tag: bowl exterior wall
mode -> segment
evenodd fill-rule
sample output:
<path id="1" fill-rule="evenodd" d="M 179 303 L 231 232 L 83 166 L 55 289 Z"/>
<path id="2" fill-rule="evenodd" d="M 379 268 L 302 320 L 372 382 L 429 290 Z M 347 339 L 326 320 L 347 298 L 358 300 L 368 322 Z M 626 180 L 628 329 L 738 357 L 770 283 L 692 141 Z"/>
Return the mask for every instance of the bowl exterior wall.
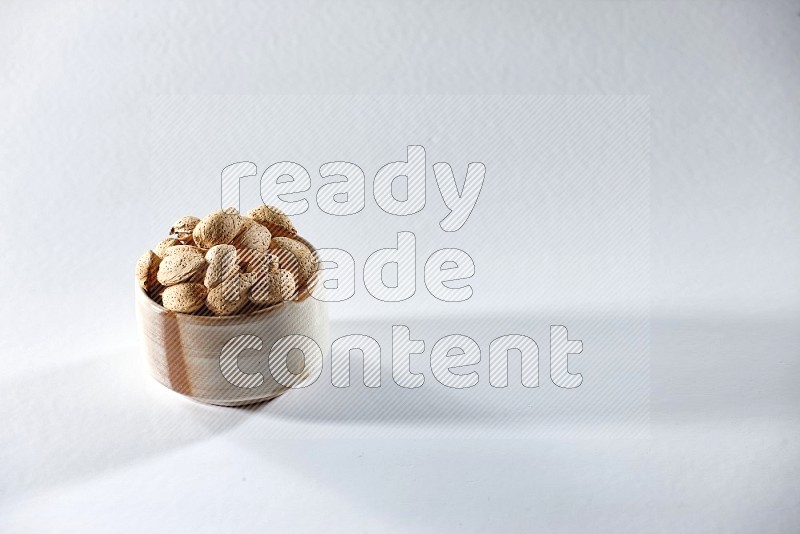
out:
<path id="1" fill-rule="evenodd" d="M 307 295 L 301 301 L 289 301 L 248 315 L 227 317 L 207 317 L 170 312 L 154 302 L 137 285 L 136 290 L 136 310 L 140 337 L 144 353 L 151 375 L 168 388 L 201 402 L 229 406 L 243 405 L 264 401 L 281 394 L 292 387 L 302 386 L 308 377 L 318 376 L 323 362 L 306 357 L 304 370 L 289 383 L 284 373 L 279 384 L 270 371 L 268 357 L 275 342 L 288 335 L 302 335 L 314 341 L 324 355 L 329 348 L 329 327 L 326 303 Z M 246 374 L 250 380 L 229 380 L 233 360 L 221 357 L 227 345 L 227 354 L 238 353 L 236 363 L 240 372 Z M 290 351 L 288 359 L 288 368 L 293 371 L 303 368 L 303 358 L 299 351 Z M 239 350 L 246 341 L 249 349 Z M 223 372 L 224 366 L 229 378 Z"/>

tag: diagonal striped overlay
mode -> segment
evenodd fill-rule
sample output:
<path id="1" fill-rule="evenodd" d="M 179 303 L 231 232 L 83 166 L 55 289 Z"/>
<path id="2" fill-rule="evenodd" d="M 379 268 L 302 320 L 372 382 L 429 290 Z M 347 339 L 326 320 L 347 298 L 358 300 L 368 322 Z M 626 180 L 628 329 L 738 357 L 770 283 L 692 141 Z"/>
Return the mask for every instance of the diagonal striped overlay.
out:
<path id="1" fill-rule="evenodd" d="M 356 293 L 350 300 L 330 304 L 331 341 L 351 335 L 368 348 L 367 376 L 363 375 L 364 346 L 352 351 L 338 345 L 336 366 L 331 366 L 331 346 L 323 346 L 319 380 L 250 411 L 278 436 L 565 436 L 647 437 L 649 425 L 650 145 L 649 99 L 646 96 L 598 95 L 168 96 L 153 99 L 151 132 L 153 211 L 174 220 L 176 205 L 200 214 L 219 207 L 222 169 L 237 162 L 252 162 L 258 170 L 241 182 L 241 189 L 228 188 L 227 201 L 247 210 L 260 201 L 259 178 L 268 166 L 281 160 L 301 164 L 311 176 L 308 211 L 296 217 L 302 234 L 319 247 L 341 247 L 355 259 Z M 363 267 L 371 253 L 399 244 L 398 233 L 412 232 L 416 241 L 416 267 L 398 266 L 397 279 L 414 279 L 416 291 L 400 303 L 377 299 L 364 287 Z M 426 166 L 425 207 L 403 216 L 384 213 L 375 203 L 374 178 L 389 163 L 400 161 Z M 443 248 L 458 248 L 469 254 L 476 266 L 470 299 L 451 304 L 433 298 L 426 289 L 422 266 L 430 253 Z M 358 210 L 318 203 L 317 192 L 332 180 L 320 176 L 320 167 L 338 161 L 323 174 L 331 175 L 353 165 L 364 174 L 364 196 L 358 195 Z M 454 194 L 461 193 L 470 162 L 485 166 L 485 177 L 474 211 L 452 232 L 441 225 Z M 452 336 L 472 340 L 465 357 L 476 363 L 452 370 L 457 388 L 441 383 L 446 381 L 447 361 L 431 357 L 438 341 Z M 421 377 L 399 384 L 393 372 L 393 326 L 407 326 L 412 346 L 414 340 L 425 342 L 407 361 L 409 375 Z M 438 191 L 432 168 L 434 164 L 448 162 L 460 190 Z M 530 340 L 525 354 L 537 354 L 537 366 L 515 349 L 491 361 L 493 345 L 499 353 L 509 346 L 504 336 Z M 551 361 L 551 351 L 581 343 L 581 352 Z M 418 185 L 406 193 L 409 198 L 422 198 Z"/>

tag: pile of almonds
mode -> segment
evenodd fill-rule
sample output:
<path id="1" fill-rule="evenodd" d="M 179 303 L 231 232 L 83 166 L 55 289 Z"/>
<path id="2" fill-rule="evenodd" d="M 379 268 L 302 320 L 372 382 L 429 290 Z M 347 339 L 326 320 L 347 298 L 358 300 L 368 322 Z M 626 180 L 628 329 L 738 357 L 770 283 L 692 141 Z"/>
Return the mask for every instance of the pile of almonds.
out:
<path id="1" fill-rule="evenodd" d="M 202 219 L 192 216 L 181 217 L 170 230 L 171 237 L 164 239 L 152 250 L 145 252 L 136 263 L 136 275 L 139 285 L 154 301 L 175 312 L 191 314 L 224 316 L 248 312 L 295 298 L 306 286 L 317 268 L 316 256 L 304 243 L 297 239 L 296 229 L 287 215 L 275 207 L 262 205 L 243 215 L 233 208 L 213 212 Z"/>

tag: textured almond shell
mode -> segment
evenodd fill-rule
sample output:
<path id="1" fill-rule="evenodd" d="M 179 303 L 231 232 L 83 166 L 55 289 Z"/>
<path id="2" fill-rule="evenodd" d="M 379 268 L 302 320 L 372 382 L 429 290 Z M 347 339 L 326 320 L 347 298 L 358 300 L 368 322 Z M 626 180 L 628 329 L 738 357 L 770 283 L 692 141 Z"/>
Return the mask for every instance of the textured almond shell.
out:
<path id="1" fill-rule="evenodd" d="M 271 232 L 272 236 L 278 236 L 291 237 L 295 236 L 297 232 L 291 220 L 286 214 L 276 207 L 267 205 L 261 205 L 249 211 L 246 215 L 265 227 Z"/>
<path id="2" fill-rule="evenodd" d="M 208 291 L 204 285 L 197 283 L 180 283 L 166 288 L 162 294 L 162 305 L 166 308 L 172 311 L 182 313 L 193 313 L 200 309 L 205 303 Z"/>
<path id="3" fill-rule="evenodd" d="M 271 271 L 276 271 L 279 267 L 279 260 L 276 255 L 266 251 L 257 251 L 246 249 L 244 250 L 239 250 L 239 256 L 240 264 L 244 267 L 246 272 L 251 273 L 265 273 Z"/>
<path id="4" fill-rule="evenodd" d="M 249 218 L 244 218 L 240 232 L 234 239 L 233 243 L 236 247 L 241 249 L 262 250 L 268 249 L 271 241 L 271 233 L 267 228 Z"/>
<path id="5" fill-rule="evenodd" d="M 199 248 L 208 249 L 216 245 L 223 244 L 229 244 L 241 229 L 242 219 L 234 210 L 229 209 L 224 211 L 221 210 L 213 212 L 199 222 L 194 228 L 192 233 L 194 241 Z"/>
<path id="6" fill-rule="evenodd" d="M 191 245 L 177 244 L 166 249 L 163 257 L 167 257 L 172 255 L 183 254 L 198 254 L 202 256 L 203 252 L 198 248 Z"/>
<path id="7" fill-rule="evenodd" d="M 216 315 L 221 316 L 232 315 L 240 311 L 248 302 L 248 289 L 250 286 L 250 281 L 249 277 L 239 275 L 235 277 L 225 280 L 217 286 L 209 291 L 206 300 L 206 304 L 211 311 Z"/>
<path id="8" fill-rule="evenodd" d="M 236 249 L 233 245 L 222 244 L 215 246 L 208 250 L 205 256 L 208 266 L 205 273 L 204 283 L 208 289 L 214 288 L 227 278 L 237 275 L 239 272 L 239 268 Z"/>
<path id="9" fill-rule="evenodd" d="M 277 237 L 271 240 L 271 251 L 278 256 L 281 268 L 291 271 L 295 278 L 298 287 L 304 285 L 314 273 L 317 267 L 315 258 L 310 249 L 300 242 L 290 238 L 284 237 Z"/>
<path id="10" fill-rule="evenodd" d="M 166 286 L 170 286 L 190 279 L 206 268 L 206 263 L 204 257 L 198 250 L 193 247 L 182 245 L 171 248 L 179 250 L 171 250 L 162 260 L 159 266 L 157 277 L 158 282 Z"/>
<path id="11" fill-rule="evenodd" d="M 169 234 L 184 234 L 188 233 L 191 234 L 196 226 L 201 220 L 197 217 L 191 215 L 182 217 L 175 222 L 171 228 Z"/>
<path id="12" fill-rule="evenodd" d="M 257 305 L 272 305 L 291 298 L 296 290 L 295 278 L 291 272 L 282 268 L 281 270 L 258 274 L 255 281 L 250 288 L 250 300 Z"/>
<path id="13" fill-rule="evenodd" d="M 167 251 L 172 247 L 183 244 L 180 241 L 174 238 L 165 238 L 156 245 L 153 250 L 155 254 L 159 257 L 163 258 Z"/>
<path id="14" fill-rule="evenodd" d="M 147 250 L 138 260 L 136 266 L 136 276 L 138 284 L 144 291 L 149 292 L 155 288 L 158 283 L 157 279 L 157 275 L 161 258 L 151 250 Z"/>

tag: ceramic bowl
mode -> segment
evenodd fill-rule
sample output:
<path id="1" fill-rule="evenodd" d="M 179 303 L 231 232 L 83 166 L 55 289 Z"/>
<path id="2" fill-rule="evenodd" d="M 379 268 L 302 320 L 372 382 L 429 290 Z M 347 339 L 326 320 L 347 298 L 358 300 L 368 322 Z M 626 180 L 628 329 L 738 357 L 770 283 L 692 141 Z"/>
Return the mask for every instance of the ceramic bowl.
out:
<path id="1" fill-rule="evenodd" d="M 309 351 L 326 351 L 329 346 L 329 327 L 326 303 L 311 296 L 311 290 L 318 280 L 315 274 L 306 286 L 291 300 L 246 314 L 221 317 L 193 315 L 171 312 L 152 300 L 137 284 L 135 300 L 140 339 L 150 373 L 160 383 L 181 394 L 204 403 L 227 406 L 239 406 L 269 400 L 294 387 L 302 387 L 309 376 L 320 374 L 321 358 L 309 358 Z M 291 339 L 298 350 L 287 350 L 286 339 Z M 281 351 L 286 352 L 281 361 Z"/>

